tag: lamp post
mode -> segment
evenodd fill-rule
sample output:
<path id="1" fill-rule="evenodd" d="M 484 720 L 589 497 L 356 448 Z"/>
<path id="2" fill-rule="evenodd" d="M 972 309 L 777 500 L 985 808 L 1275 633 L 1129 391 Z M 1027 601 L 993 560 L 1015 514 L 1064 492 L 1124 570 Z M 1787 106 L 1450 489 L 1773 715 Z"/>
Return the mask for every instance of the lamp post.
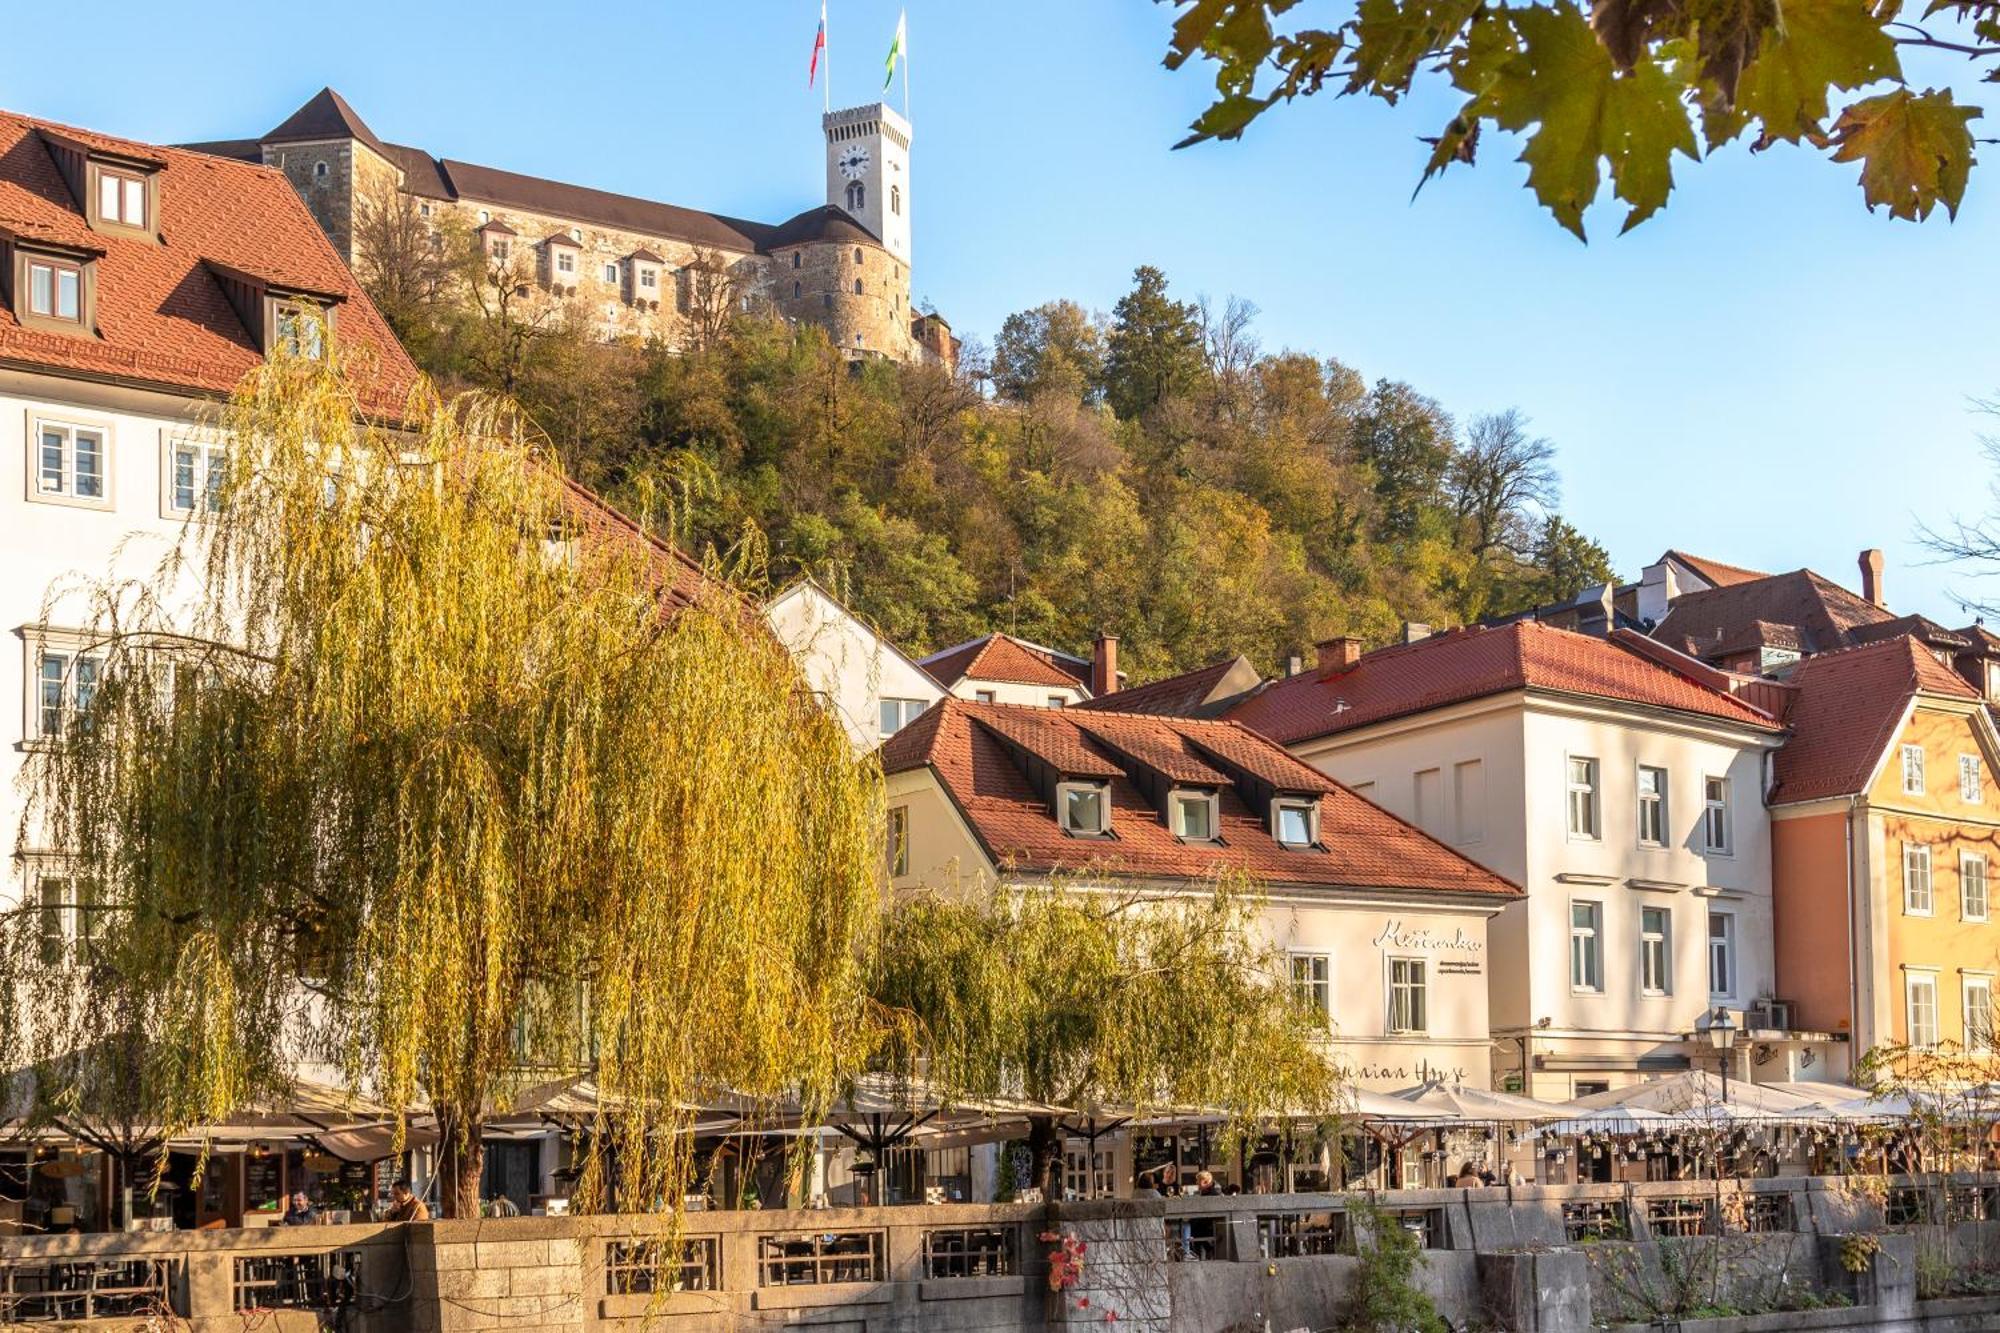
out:
<path id="1" fill-rule="evenodd" d="M 1726 1105 L 1728 1101 L 1728 1079 L 1731 1056 L 1738 1030 L 1725 1007 L 1718 1006 L 1702 1020 L 1699 1026 L 1706 1031 L 1713 1047 L 1718 1052 L 1721 1080 L 1721 1101 Z"/>

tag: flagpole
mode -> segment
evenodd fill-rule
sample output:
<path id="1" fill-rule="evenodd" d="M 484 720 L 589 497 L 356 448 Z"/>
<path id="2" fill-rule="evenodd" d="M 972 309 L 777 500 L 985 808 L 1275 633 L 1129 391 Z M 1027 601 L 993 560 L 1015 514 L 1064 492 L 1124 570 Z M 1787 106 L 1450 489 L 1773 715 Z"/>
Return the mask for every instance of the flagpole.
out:
<path id="1" fill-rule="evenodd" d="M 902 64 L 903 68 L 904 117 L 907 122 L 910 117 L 909 94 L 909 66 L 907 46 L 907 35 L 906 10 L 900 22 L 903 39 Z"/>
<path id="2" fill-rule="evenodd" d="M 823 86 L 824 110 L 830 114 L 831 108 L 830 54 L 830 26 L 827 13 L 828 7 L 826 0 L 822 0 L 822 29 L 824 37 L 824 43 L 822 55 L 825 66 L 825 75 Z"/>

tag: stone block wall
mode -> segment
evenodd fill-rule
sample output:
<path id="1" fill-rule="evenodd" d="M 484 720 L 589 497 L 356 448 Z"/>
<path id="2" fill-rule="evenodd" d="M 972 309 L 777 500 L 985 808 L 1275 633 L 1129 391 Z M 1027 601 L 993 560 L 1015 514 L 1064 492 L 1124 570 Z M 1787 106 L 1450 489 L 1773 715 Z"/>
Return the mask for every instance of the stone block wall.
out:
<path id="1" fill-rule="evenodd" d="M 408 1227 L 412 1333 L 444 1333 L 501 1328 L 540 1333 L 582 1329 L 588 1322 L 582 1288 L 586 1247 L 575 1221 L 564 1217 L 427 1222 Z"/>

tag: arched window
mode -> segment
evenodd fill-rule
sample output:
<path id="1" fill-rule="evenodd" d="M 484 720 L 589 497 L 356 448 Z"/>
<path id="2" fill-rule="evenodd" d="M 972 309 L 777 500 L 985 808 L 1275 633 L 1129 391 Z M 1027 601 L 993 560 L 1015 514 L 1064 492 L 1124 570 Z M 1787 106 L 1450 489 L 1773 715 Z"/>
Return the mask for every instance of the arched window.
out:
<path id="1" fill-rule="evenodd" d="M 863 280 L 857 277 L 854 281 L 854 290 L 857 295 L 863 294 Z"/>
<path id="2" fill-rule="evenodd" d="M 793 256 L 793 266 L 795 270 L 801 267 L 802 252 L 795 250 Z"/>
<path id="3" fill-rule="evenodd" d="M 328 164 L 323 161 L 315 163 L 314 174 L 316 178 L 324 179 L 328 176 L 329 172 Z"/>
<path id="4" fill-rule="evenodd" d="M 893 184 L 890 188 L 890 209 L 892 214 L 900 216 L 901 211 L 901 197 L 900 186 Z"/>
<path id="5" fill-rule="evenodd" d="M 799 298 L 802 294 L 802 284 L 795 280 L 794 287 L 794 298 Z"/>
<path id="6" fill-rule="evenodd" d="M 860 265 L 864 262 L 863 249 L 857 246 L 854 251 L 854 261 L 856 265 Z"/>
<path id="7" fill-rule="evenodd" d="M 865 207 L 865 187 L 864 183 L 858 181 L 849 183 L 846 192 L 846 205 L 849 212 L 858 213 Z"/>

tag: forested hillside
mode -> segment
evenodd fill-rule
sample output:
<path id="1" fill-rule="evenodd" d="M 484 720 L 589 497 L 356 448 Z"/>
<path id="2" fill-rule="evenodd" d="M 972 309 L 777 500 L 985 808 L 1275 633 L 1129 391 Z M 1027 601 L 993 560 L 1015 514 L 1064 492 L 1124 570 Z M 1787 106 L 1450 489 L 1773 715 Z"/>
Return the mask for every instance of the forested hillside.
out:
<path id="1" fill-rule="evenodd" d="M 415 238 L 413 224 L 380 211 L 357 236 L 372 291 L 415 355 L 445 387 L 483 386 L 516 395 L 579 478 L 753 580 L 775 585 L 809 570 L 914 654 L 997 629 L 1079 651 L 1099 628 L 1119 635 L 1135 682 L 1246 650 L 1267 670 L 1295 649 L 1337 632 L 1386 637 L 1403 619 L 1450 624 L 1567 595 L 1607 576 L 1605 552 L 1560 517 L 1550 449 L 1513 410 L 1459 420 L 1410 383 L 1375 381 L 1337 359 L 1259 347 L 1252 306 L 1179 301 L 1160 272 L 1144 267 L 1108 317 L 1057 301 L 1009 317 L 988 350 L 970 341 L 956 376 L 934 367 L 847 362 L 821 333 L 749 314 L 697 317 L 690 348 L 596 344 L 581 313 L 537 310 L 540 294 Z M 726 274 L 707 285 L 721 311 L 735 308 Z"/>

